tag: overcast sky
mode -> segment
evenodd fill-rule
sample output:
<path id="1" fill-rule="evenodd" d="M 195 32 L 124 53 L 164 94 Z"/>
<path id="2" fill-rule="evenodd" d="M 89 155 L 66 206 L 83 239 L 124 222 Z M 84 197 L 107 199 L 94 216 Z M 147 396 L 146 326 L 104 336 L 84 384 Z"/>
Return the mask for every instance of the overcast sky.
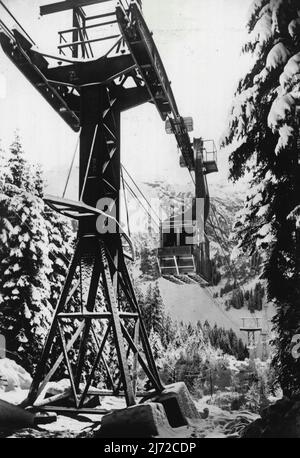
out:
<path id="1" fill-rule="evenodd" d="M 241 45 L 245 37 L 245 25 L 247 14 L 251 0 L 143 0 L 144 15 L 149 27 L 153 31 L 155 40 L 170 79 L 180 112 L 184 116 L 193 116 L 195 131 L 191 134 L 196 137 L 213 138 L 218 141 L 226 126 L 226 120 L 236 83 L 245 65 L 240 55 Z M 31 86 L 0 50 L 0 137 L 5 148 L 12 141 L 14 129 L 19 128 L 25 150 L 31 159 L 42 164 L 46 170 L 60 168 L 65 171 L 71 159 L 76 141 L 76 136 Z M 165 178 L 174 183 L 190 180 L 187 171 L 179 168 L 175 138 L 165 134 L 164 125 L 154 107 L 148 104 L 124 113 L 122 120 L 122 161 L 138 180 L 151 180 Z M 51 1 L 25 0 L 4 0 L 36 42 L 44 50 L 55 51 L 58 30 L 71 25 L 70 13 L 59 14 L 38 18 L 39 6 Z M 214 183 L 227 175 L 227 157 L 225 153 L 219 153 L 220 174 L 208 178 Z M 1 13 L 1 17 L 9 23 L 8 18 Z"/>

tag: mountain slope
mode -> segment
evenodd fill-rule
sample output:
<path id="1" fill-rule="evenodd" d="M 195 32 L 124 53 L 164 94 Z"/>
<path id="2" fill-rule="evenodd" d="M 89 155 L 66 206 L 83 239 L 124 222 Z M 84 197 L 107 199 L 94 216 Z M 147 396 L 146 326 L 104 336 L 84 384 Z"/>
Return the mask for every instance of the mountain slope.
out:
<path id="1" fill-rule="evenodd" d="M 271 337 L 270 328 L 271 328 L 270 321 L 274 315 L 275 311 L 273 304 L 268 304 L 267 310 L 257 311 L 252 315 L 246 308 L 225 310 L 224 300 L 214 299 L 207 288 L 203 288 L 197 285 L 179 285 L 168 281 L 162 277 L 159 281 L 160 291 L 166 310 L 174 320 L 195 323 L 199 320 L 203 324 L 207 320 L 212 327 L 215 324 L 228 330 L 231 329 L 242 339 L 244 343 L 247 343 L 247 333 L 240 330 L 242 322 L 242 318 L 258 318 L 260 322 L 269 327 L 269 338 Z M 257 344 L 257 355 L 261 355 L 262 347 L 262 340 L 259 332 L 255 336 Z"/>
<path id="2" fill-rule="evenodd" d="M 241 337 L 238 321 L 230 318 L 229 314 L 224 312 L 222 307 L 217 305 L 216 301 L 213 300 L 206 288 L 203 288 L 197 285 L 178 285 L 162 278 L 159 281 L 160 292 L 167 311 L 169 312 L 173 319 L 180 321 L 195 323 L 199 320 L 203 323 L 207 320 L 212 326 L 216 323 L 220 327 L 227 329 L 231 328 Z"/>

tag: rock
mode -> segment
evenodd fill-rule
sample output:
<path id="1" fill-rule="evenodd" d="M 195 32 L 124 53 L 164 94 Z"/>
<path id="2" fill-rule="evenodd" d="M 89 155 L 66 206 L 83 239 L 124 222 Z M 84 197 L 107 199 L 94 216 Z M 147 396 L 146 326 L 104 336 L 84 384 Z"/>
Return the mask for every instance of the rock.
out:
<path id="1" fill-rule="evenodd" d="M 148 403 L 142 404 L 115 411 L 103 416 L 100 430 L 96 433 L 94 437 L 116 437 L 121 438 L 128 437 L 135 438 L 139 437 L 148 438 L 160 436 L 161 437 L 169 437 L 172 431 L 167 418 L 166 413 L 162 404 L 150 402 Z"/>
<path id="2" fill-rule="evenodd" d="M 241 435 L 244 438 L 300 438 L 300 404 L 299 400 L 295 400 L 284 397 L 272 405 L 262 411 L 261 418 L 248 425 L 243 431 Z"/>
<path id="3" fill-rule="evenodd" d="M 250 425 L 246 426 L 244 430 L 243 429 L 242 437 L 248 438 L 252 438 L 261 437 L 262 431 L 262 427 L 263 423 L 262 419 L 258 419 L 251 423 Z"/>
<path id="4" fill-rule="evenodd" d="M 44 388 L 43 393 L 52 396 L 64 393 L 67 390 L 71 387 L 69 379 L 60 379 L 62 380 L 56 382 L 52 381 L 47 383 L 46 387 Z"/>
<path id="5" fill-rule="evenodd" d="M 35 416 L 31 413 L 7 402 L 0 399 L 0 431 L 12 431 L 23 428 L 33 427 L 35 423 L 34 420 Z"/>
<path id="6" fill-rule="evenodd" d="M 6 392 L 18 390 L 18 389 L 25 390 L 29 389 L 32 382 L 31 376 L 20 366 L 13 360 L 7 359 L 9 358 L 0 359 L 0 386 L 2 390 Z"/>
<path id="7" fill-rule="evenodd" d="M 209 415 L 209 410 L 208 408 L 204 408 L 203 411 L 204 412 L 199 412 L 201 418 L 203 419 L 207 419 Z"/>
<path id="8" fill-rule="evenodd" d="M 175 434 L 175 429 L 188 427 L 201 421 L 201 417 L 184 382 L 180 382 L 166 386 L 160 394 L 151 393 L 142 400 L 140 404 L 113 412 L 103 416 L 101 428 L 99 432 L 99 436 L 104 437 L 170 437 Z M 205 416 L 209 413 L 208 409 L 204 409 L 203 415 Z"/>
<path id="9" fill-rule="evenodd" d="M 167 415 L 170 425 L 175 428 L 183 426 L 188 425 L 190 421 L 197 421 L 201 419 L 200 415 L 186 386 L 184 382 L 178 382 L 170 385 L 167 385 L 162 393 L 158 395 L 151 397 L 151 402 L 158 402 L 163 405 Z"/>
<path id="10" fill-rule="evenodd" d="M 36 412 L 35 415 L 34 422 L 35 426 L 41 425 L 45 425 L 53 423 L 57 421 L 57 414 L 54 412 Z"/>

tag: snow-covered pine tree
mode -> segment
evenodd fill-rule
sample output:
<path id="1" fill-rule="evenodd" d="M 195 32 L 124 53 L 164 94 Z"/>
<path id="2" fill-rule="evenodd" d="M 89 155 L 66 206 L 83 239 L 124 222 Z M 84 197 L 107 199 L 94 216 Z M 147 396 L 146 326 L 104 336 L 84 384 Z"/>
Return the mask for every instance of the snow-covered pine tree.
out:
<path id="1" fill-rule="evenodd" d="M 14 354 L 25 368 L 32 373 L 35 364 L 40 356 L 43 344 L 48 331 L 52 315 L 52 309 L 57 298 L 66 269 L 67 261 L 66 256 L 71 248 L 69 223 L 60 219 L 60 217 L 47 210 L 42 199 L 44 185 L 40 169 L 32 167 L 25 159 L 19 137 L 16 136 L 8 155 L 1 158 L 0 167 L 0 211 L 1 217 L 0 240 L 0 332 L 6 336 L 7 346 L 10 355 Z M 61 263 L 56 262 L 61 258 Z"/>
<path id="2" fill-rule="evenodd" d="M 29 172 L 28 170 L 28 166 L 24 157 L 20 140 L 18 133 L 15 133 L 15 138 L 10 148 L 10 154 L 7 160 L 8 166 L 11 174 L 7 174 L 6 181 L 10 184 L 19 188 L 25 189 L 29 192 L 30 183 L 28 179 Z"/>
<path id="3" fill-rule="evenodd" d="M 141 303 L 141 309 L 142 315 L 147 332 L 148 336 L 149 336 L 151 330 L 152 316 L 152 310 L 151 306 L 152 296 L 152 284 L 150 283 L 148 287 L 143 300 Z"/>
<path id="4" fill-rule="evenodd" d="M 155 333 L 162 334 L 163 329 L 164 315 L 162 299 L 160 293 L 158 284 L 156 282 L 154 286 L 150 283 L 147 289 L 146 294 L 144 300 L 142 304 L 142 313 L 146 329 L 149 335 L 152 329 Z"/>
<path id="5" fill-rule="evenodd" d="M 252 55 L 253 59 L 252 68 L 239 82 L 230 116 L 229 127 L 223 141 L 223 145 L 232 145 L 231 162 L 231 178 L 236 181 L 248 172 L 252 174 L 250 188 L 243 213 L 239 217 L 235 228 L 243 251 L 252 254 L 258 250 L 264 255 L 264 269 L 263 276 L 267 279 L 268 299 L 274 302 L 277 308 L 274 324 L 277 331 L 275 365 L 279 381 L 285 394 L 289 395 L 300 390 L 300 361 L 293 358 L 291 352 L 291 340 L 294 334 L 300 333 L 300 311 L 299 246 L 299 229 L 296 225 L 295 213 L 299 207 L 300 195 L 299 151 L 300 137 L 300 2 L 293 0 L 255 0 L 250 9 L 247 27 L 249 33 L 248 40 L 243 49 L 244 53 Z"/>
<path id="6" fill-rule="evenodd" d="M 173 344 L 176 337 L 176 326 L 171 317 L 165 310 L 163 314 L 162 325 L 161 340 L 164 347 L 167 348 L 169 344 Z"/>
<path id="7" fill-rule="evenodd" d="M 152 266 L 150 258 L 150 250 L 147 246 L 143 246 L 145 247 L 142 247 L 140 256 L 141 256 L 140 268 L 143 274 L 148 274 L 151 272 Z"/>
<path id="8" fill-rule="evenodd" d="M 0 271 L 0 332 L 6 336 L 7 349 L 21 359 L 22 363 L 26 369 L 31 370 L 33 364 L 39 356 L 51 316 L 48 302 L 50 291 L 48 276 L 50 268 L 48 253 L 48 236 L 45 222 L 43 216 L 44 205 L 42 200 L 37 198 L 32 192 L 29 168 L 24 158 L 19 138 L 17 136 L 11 147 L 7 162 L 3 166 L 5 170 L 2 176 L 0 210 L 3 222 L 1 230 L 0 249 L 1 256 Z"/>
<path id="9" fill-rule="evenodd" d="M 160 335 L 156 332 L 152 328 L 150 332 L 149 338 L 149 342 L 155 359 L 156 360 L 160 359 L 163 355 L 164 353 L 164 348 L 162 344 Z"/>
<path id="10" fill-rule="evenodd" d="M 152 309 L 153 313 L 152 323 L 152 327 L 154 331 L 161 335 L 163 331 L 164 314 L 162 297 L 161 296 L 159 286 L 157 282 L 156 282 L 153 289 Z"/>

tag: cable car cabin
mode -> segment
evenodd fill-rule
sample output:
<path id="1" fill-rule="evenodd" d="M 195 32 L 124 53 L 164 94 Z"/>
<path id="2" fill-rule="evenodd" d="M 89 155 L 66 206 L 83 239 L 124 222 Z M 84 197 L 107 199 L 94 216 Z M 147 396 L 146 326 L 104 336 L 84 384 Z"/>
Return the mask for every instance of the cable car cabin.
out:
<path id="1" fill-rule="evenodd" d="M 206 175 L 212 173 L 218 172 L 217 157 L 217 152 L 215 144 L 213 140 L 204 140 L 203 142 L 202 153 L 202 162 L 203 174 Z M 186 164 L 184 159 L 181 155 L 179 160 L 181 168 L 182 167 L 186 167 Z"/>
<path id="2" fill-rule="evenodd" d="M 160 234 L 160 247 L 158 250 L 158 262 L 161 275 L 182 275 L 197 274 L 210 283 L 212 273 L 209 249 L 209 241 L 205 233 L 206 224 L 209 214 L 210 203 L 208 187 L 206 175 L 218 171 L 217 164 L 217 154 L 214 142 L 212 140 L 204 141 L 200 138 L 194 139 L 193 148 L 193 156 L 189 162 L 181 157 L 181 165 L 187 167 L 195 173 L 195 197 L 190 209 L 186 209 L 182 206 L 180 210 L 175 215 L 172 209 L 170 218 L 161 223 Z"/>
<path id="3" fill-rule="evenodd" d="M 206 175 L 211 173 L 218 172 L 217 159 L 217 152 L 215 144 L 213 140 L 205 140 L 203 143 L 203 173 Z"/>
<path id="4" fill-rule="evenodd" d="M 176 215 L 162 222 L 160 229 L 160 247 L 157 252 L 160 275 L 182 275 L 197 274 L 209 281 L 211 274 L 211 268 L 209 256 L 209 242 L 204 233 L 204 226 L 201 230 L 201 221 L 197 221 L 195 218 L 188 220 L 183 209 Z"/>

